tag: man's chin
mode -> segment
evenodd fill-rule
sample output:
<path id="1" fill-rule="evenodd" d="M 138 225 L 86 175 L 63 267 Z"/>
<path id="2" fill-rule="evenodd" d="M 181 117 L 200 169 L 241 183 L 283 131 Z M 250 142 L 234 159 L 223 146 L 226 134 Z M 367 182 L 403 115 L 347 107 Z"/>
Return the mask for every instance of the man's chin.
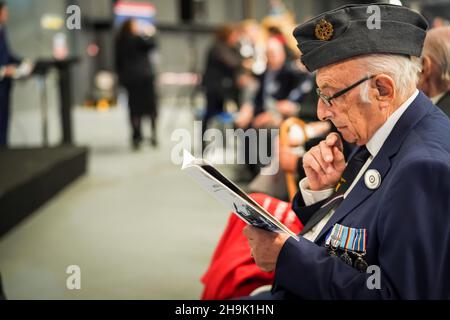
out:
<path id="1" fill-rule="evenodd" d="M 351 143 L 357 143 L 357 137 L 354 135 L 348 132 L 348 130 L 344 129 L 342 130 L 338 128 L 338 131 L 341 133 L 342 137 L 346 142 Z"/>

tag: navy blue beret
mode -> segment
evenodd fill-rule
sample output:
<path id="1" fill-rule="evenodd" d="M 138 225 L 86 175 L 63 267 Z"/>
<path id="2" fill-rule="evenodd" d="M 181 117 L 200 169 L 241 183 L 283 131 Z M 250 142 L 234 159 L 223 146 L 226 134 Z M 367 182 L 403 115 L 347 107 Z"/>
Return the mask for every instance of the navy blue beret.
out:
<path id="1" fill-rule="evenodd" d="M 418 13 L 402 6 L 376 3 L 361 5 L 348 5 L 323 13 L 300 25 L 292 33 L 297 40 L 301 54 L 301 59 L 308 70 L 313 71 L 325 66 L 359 55 L 380 53 L 397 54 L 420 57 L 428 25 L 424 17 Z"/>

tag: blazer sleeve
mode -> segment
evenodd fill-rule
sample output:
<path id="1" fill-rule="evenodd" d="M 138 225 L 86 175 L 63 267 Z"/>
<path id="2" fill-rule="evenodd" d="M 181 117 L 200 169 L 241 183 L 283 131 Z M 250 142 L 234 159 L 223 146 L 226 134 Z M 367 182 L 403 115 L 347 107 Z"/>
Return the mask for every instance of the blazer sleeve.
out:
<path id="1" fill-rule="evenodd" d="M 278 257 L 275 273 L 275 283 L 301 299 L 450 299 L 450 274 L 448 270 L 450 263 L 450 165 L 444 161 L 439 161 L 430 159 L 403 164 L 391 181 L 378 211 L 376 230 L 372 230 L 371 234 L 379 239 L 378 261 L 381 273 L 381 289 L 368 289 L 367 282 L 372 273 L 361 273 L 338 258 L 329 256 L 325 248 L 303 238 L 298 241 L 291 238 L 285 243 Z"/>
<path id="2" fill-rule="evenodd" d="M 302 223 L 304 226 L 319 208 L 325 203 L 326 199 L 323 200 L 308 206 L 307 207 L 305 203 L 300 190 L 299 190 L 294 197 L 292 201 L 292 209 L 296 214 L 299 219 Z"/>

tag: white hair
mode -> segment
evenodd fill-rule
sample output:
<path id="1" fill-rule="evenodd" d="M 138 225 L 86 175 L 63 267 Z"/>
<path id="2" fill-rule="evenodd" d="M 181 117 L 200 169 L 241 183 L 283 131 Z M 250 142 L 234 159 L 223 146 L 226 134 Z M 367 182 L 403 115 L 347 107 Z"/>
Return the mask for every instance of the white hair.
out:
<path id="1" fill-rule="evenodd" d="M 374 75 L 382 73 L 389 75 L 393 79 L 396 86 L 396 94 L 401 97 L 406 97 L 411 87 L 416 87 L 419 80 L 421 69 L 421 62 L 419 57 L 409 57 L 400 55 L 388 54 L 371 54 L 360 58 L 362 67 L 367 71 L 367 75 Z M 360 91 L 362 101 L 366 103 L 370 103 L 368 95 L 368 88 L 369 90 L 368 82 L 364 82 Z"/>

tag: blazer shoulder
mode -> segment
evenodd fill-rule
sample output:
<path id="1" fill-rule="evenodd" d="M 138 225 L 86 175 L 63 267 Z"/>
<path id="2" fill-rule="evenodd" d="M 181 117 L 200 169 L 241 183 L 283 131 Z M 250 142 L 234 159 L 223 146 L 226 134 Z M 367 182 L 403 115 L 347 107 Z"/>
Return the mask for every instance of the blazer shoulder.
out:
<path id="1" fill-rule="evenodd" d="M 400 157 L 405 159 L 402 160 L 403 164 L 410 161 L 423 161 L 428 162 L 428 160 L 443 161 L 450 164 L 450 119 L 440 110 L 436 106 L 432 105 L 432 108 L 424 118 L 413 127 L 403 143 L 399 151 Z"/>

